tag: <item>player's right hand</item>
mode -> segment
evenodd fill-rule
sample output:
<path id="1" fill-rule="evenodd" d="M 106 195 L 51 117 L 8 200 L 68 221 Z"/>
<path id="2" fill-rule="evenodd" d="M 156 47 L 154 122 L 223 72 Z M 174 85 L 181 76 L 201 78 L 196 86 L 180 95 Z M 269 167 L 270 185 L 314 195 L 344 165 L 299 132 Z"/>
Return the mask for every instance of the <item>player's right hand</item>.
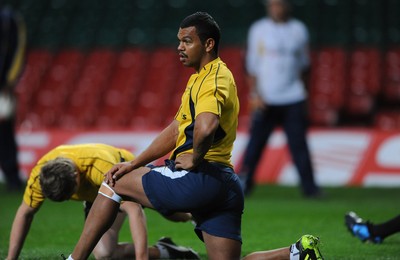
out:
<path id="1" fill-rule="evenodd" d="M 262 99 L 257 93 L 256 95 L 249 98 L 249 108 L 251 112 L 253 112 L 259 110 L 263 111 L 267 110 L 268 107 Z"/>
<path id="2" fill-rule="evenodd" d="M 125 174 L 133 170 L 134 170 L 134 166 L 129 162 L 124 162 L 122 163 L 118 163 L 113 166 L 106 174 L 105 178 L 105 182 L 109 185 L 114 186 L 116 181 L 120 178 Z"/>

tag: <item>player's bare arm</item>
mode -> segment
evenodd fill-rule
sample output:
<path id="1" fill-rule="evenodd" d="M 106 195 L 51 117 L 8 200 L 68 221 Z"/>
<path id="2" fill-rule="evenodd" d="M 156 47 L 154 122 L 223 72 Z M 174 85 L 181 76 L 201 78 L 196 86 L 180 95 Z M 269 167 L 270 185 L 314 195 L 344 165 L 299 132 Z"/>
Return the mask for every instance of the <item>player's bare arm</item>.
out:
<path id="1" fill-rule="evenodd" d="M 257 89 L 257 80 L 255 76 L 248 74 L 246 79 L 247 79 L 248 86 L 250 87 L 250 94 L 249 99 L 250 111 L 255 111 L 259 109 L 263 110 L 267 109 L 267 106 L 261 97 L 258 90 Z"/>
<path id="2" fill-rule="evenodd" d="M 34 216 L 37 211 L 37 209 L 32 208 L 24 202 L 22 202 L 18 210 L 14 219 L 10 235 L 10 241 L 8 254 L 7 258 L 8 260 L 17 259 L 23 246 L 26 237 L 28 233 Z"/>
<path id="3" fill-rule="evenodd" d="M 110 169 L 106 175 L 106 183 L 113 185 L 115 181 L 125 174 L 133 170 L 143 166 L 165 155 L 174 149 L 175 147 L 178 134 L 178 129 L 179 123 L 177 120 L 173 120 L 170 125 L 165 128 L 153 141 L 146 149 L 131 162 L 121 163 L 117 164 Z"/>
<path id="4" fill-rule="evenodd" d="M 182 169 L 189 170 L 193 169 L 200 164 L 208 150 L 209 150 L 213 142 L 215 131 L 217 130 L 219 123 L 219 117 L 212 113 L 205 112 L 199 114 L 196 118 L 194 130 L 193 150 L 193 154 L 186 153 L 181 155 L 177 157 L 175 161 L 177 169 Z"/>

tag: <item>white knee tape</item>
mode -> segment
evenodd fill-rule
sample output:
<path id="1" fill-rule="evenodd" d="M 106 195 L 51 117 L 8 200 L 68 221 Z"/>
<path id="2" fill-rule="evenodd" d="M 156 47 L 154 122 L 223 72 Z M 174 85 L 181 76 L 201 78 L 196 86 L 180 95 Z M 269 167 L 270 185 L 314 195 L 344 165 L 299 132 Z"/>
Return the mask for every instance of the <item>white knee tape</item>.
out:
<path id="1" fill-rule="evenodd" d="M 119 195 L 115 193 L 115 192 L 109 185 L 104 182 L 103 182 L 98 192 L 100 194 L 118 203 L 121 203 L 122 199 Z"/>

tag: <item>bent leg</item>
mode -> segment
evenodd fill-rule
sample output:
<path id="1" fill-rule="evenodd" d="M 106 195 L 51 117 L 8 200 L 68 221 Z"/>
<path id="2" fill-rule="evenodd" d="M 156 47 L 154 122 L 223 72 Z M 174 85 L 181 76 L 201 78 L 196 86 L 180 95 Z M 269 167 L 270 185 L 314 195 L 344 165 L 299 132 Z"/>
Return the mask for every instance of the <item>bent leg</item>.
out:
<path id="1" fill-rule="evenodd" d="M 93 253 L 96 259 L 109 259 L 127 257 L 133 258 L 135 255 L 134 247 L 133 244 L 124 244 L 118 245 L 118 234 L 125 219 L 126 214 L 119 212 L 111 228 L 106 231 L 97 244 L 93 251 Z M 126 252 L 129 255 L 125 255 Z"/>
<path id="2" fill-rule="evenodd" d="M 117 215 L 120 204 L 113 199 L 115 193 L 127 200 L 135 201 L 147 207 L 154 208 L 151 204 L 144 193 L 141 179 L 143 175 L 149 171 L 149 168 L 143 167 L 126 174 L 116 182 L 114 189 L 103 188 L 107 186 L 102 185 L 90 211 L 80 238 L 72 254 L 72 259 L 87 259 L 94 248 L 102 236 L 112 225 Z"/>
<path id="3" fill-rule="evenodd" d="M 116 193 L 121 196 L 124 200 L 133 201 L 138 203 L 148 208 L 154 209 L 154 207 L 149 200 L 146 195 L 144 191 L 142 180 L 143 175 L 147 174 L 151 169 L 146 167 L 142 167 L 122 176 L 115 184 L 113 188 Z"/>
<path id="4" fill-rule="evenodd" d="M 194 220 L 191 214 L 192 213 L 177 212 L 171 215 L 165 216 L 163 217 L 173 222 L 186 222 Z"/>
<path id="5" fill-rule="evenodd" d="M 316 184 L 314 178 L 314 174 L 309 147 L 307 141 L 307 121 L 304 102 L 299 102 L 301 103 L 294 104 L 287 107 L 284 118 L 283 127 L 287 137 L 289 149 L 294 163 L 298 171 L 302 187 L 303 192 L 306 196 L 310 196 L 315 195 L 319 193 L 319 189 Z"/>
<path id="6" fill-rule="evenodd" d="M 240 259 L 241 249 L 241 242 L 231 239 L 220 237 L 213 236 L 203 231 L 202 232 L 207 251 L 208 259 L 213 260 L 231 260 Z"/>
<path id="7" fill-rule="evenodd" d="M 120 204 L 100 194 L 98 194 L 89 213 L 88 217 L 85 223 L 83 231 L 77 244 L 72 254 L 72 259 L 87 259 L 98 242 L 104 233 L 110 228 L 114 221 L 117 215 Z"/>

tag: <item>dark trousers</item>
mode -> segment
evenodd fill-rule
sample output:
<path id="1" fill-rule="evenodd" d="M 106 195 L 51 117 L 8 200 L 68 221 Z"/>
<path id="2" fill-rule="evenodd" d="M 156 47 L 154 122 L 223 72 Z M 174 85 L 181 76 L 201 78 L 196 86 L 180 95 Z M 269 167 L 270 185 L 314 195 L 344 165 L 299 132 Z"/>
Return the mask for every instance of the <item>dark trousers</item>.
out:
<path id="1" fill-rule="evenodd" d="M 6 119 L 8 120 L 0 121 L 0 166 L 5 176 L 6 181 L 8 189 L 22 189 L 22 182 L 19 176 L 19 168 L 17 158 L 17 146 L 15 137 L 14 126 L 14 120 Z"/>
<path id="2" fill-rule="evenodd" d="M 250 131 L 250 139 L 244 157 L 241 173 L 247 174 L 247 185 L 252 185 L 255 171 L 261 155 L 270 135 L 278 124 L 282 125 L 284 131 L 287 137 L 289 149 L 294 163 L 298 171 L 300 177 L 302 189 L 305 195 L 311 195 L 316 194 L 319 190 L 315 183 L 313 173 L 313 168 L 311 163 L 310 154 L 306 139 L 307 126 L 308 124 L 307 119 L 305 102 L 301 101 L 290 105 L 274 106 L 268 106 L 266 110 L 259 110 L 255 111 L 252 119 L 252 123 Z"/>

